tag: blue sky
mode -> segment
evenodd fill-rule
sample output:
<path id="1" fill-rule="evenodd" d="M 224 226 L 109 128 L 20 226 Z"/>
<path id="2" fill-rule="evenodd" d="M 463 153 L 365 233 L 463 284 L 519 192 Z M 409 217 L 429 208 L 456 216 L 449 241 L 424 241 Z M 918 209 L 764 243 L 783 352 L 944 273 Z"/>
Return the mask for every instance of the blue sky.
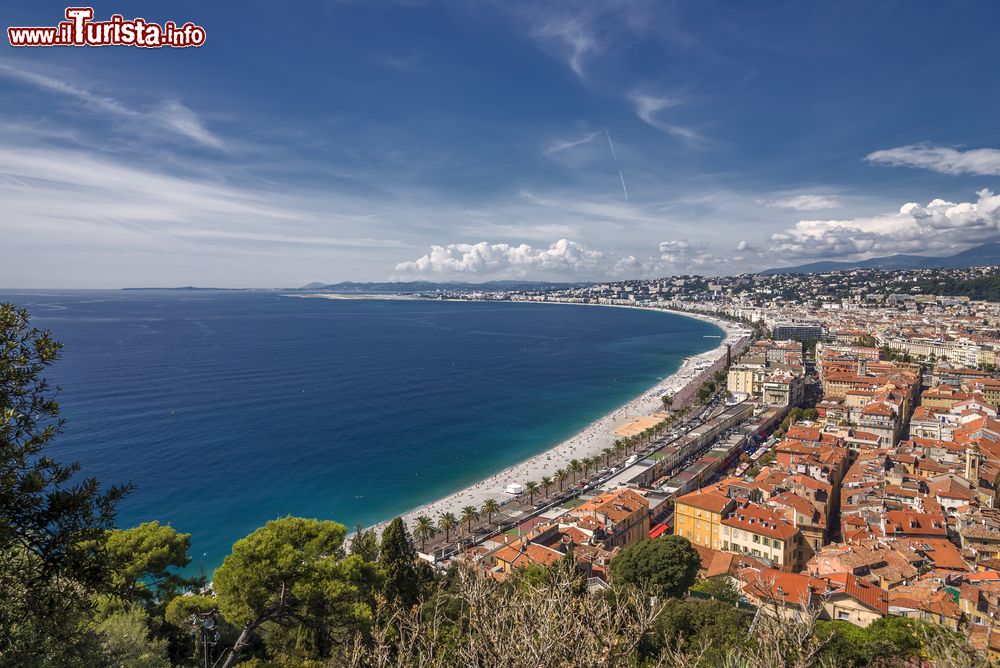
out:
<path id="1" fill-rule="evenodd" d="M 1000 89 L 996 79 L 1000 45 L 987 28 L 1000 20 L 1000 5 L 992 1 L 830 2 L 301 2 L 293 3 L 96 2 L 98 20 L 116 13 L 162 23 L 192 21 L 207 28 L 207 43 L 199 49 L 72 48 L 0 49 L 0 230 L 5 246 L 0 287 L 110 287 L 142 285 L 294 286 L 313 281 L 413 279 L 481 281 L 502 278 L 574 280 L 740 272 L 821 259 L 843 259 L 895 253 L 949 254 L 1000 235 Z M 5 4 L 3 26 L 56 25 L 66 5 L 36 0 Z"/>

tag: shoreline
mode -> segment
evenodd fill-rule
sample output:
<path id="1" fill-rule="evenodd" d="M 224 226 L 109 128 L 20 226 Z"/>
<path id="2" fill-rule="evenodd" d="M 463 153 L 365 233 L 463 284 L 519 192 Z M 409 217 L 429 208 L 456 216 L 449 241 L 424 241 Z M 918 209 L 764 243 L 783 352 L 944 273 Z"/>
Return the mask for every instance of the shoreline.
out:
<path id="1" fill-rule="evenodd" d="M 420 515 L 426 515 L 435 520 L 443 513 L 450 512 L 460 517 L 462 507 L 471 505 L 479 509 L 486 500 L 491 498 L 501 502 L 512 497 L 504 491 L 508 484 L 533 480 L 537 482 L 544 476 L 552 476 L 559 468 L 566 468 L 571 460 L 598 455 L 619 437 L 614 431 L 640 418 L 647 417 L 662 409 L 662 394 L 676 394 L 702 373 L 696 367 L 703 363 L 715 363 L 725 352 L 727 344 L 735 344 L 740 338 L 738 333 L 742 328 L 737 324 L 705 314 L 692 313 L 648 306 L 616 304 L 587 304 L 571 302 L 549 301 L 541 302 L 526 300 L 505 302 L 519 304 L 556 304 L 568 306 L 590 306 L 638 309 L 687 317 L 711 323 L 723 331 L 718 345 L 704 352 L 685 358 L 678 369 L 617 408 L 593 421 L 576 434 L 553 447 L 507 467 L 498 472 L 454 492 L 400 514 L 403 520 L 409 527 Z M 342 299 L 344 295 L 312 294 L 311 298 Z M 373 526 L 379 532 L 390 520 L 385 520 Z M 454 301 L 492 302 L 492 300 L 448 299 Z M 373 295 L 359 298 L 381 299 L 383 296 Z M 288 295 L 302 297 L 307 295 Z"/>

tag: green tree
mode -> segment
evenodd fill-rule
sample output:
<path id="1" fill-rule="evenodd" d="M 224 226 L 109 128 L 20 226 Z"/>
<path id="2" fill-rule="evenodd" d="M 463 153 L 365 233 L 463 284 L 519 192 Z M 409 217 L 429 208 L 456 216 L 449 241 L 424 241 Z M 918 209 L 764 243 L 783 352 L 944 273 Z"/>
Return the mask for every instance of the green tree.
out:
<path id="1" fill-rule="evenodd" d="M 169 668 L 171 664 L 168 654 L 168 640 L 152 638 L 149 629 L 149 618 L 140 606 L 130 606 L 125 610 L 114 614 L 97 624 L 95 629 L 100 638 L 109 666 L 121 666 L 125 668 Z"/>
<path id="2" fill-rule="evenodd" d="M 614 452 L 613 448 L 607 447 L 602 450 L 602 454 L 604 455 L 605 463 L 605 467 L 610 467 L 610 459 Z"/>
<path id="3" fill-rule="evenodd" d="M 472 523 L 479 518 L 479 512 L 475 506 L 470 505 L 463 508 L 462 511 L 461 520 L 466 526 L 467 535 L 471 535 L 472 531 Z"/>
<path id="4" fill-rule="evenodd" d="M 558 484 L 560 493 L 563 491 L 565 482 L 569 476 L 565 469 L 558 469 L 554 475 L 555 482 Z"/>
<path id="5" fill-rule="evenodd" d="M 449 532 L 458 525 L 458 520 L 454 514 L 448 512 L 441 515 L 438 525 L 440 529 L 445 532 L 445 542 L 449 541 Z"/>
<path id="6" fill-rule="evenodd" d="M 190 534 L 179 533 L 170 526 L 153 521 L 132 528 L 107 532 L 105 542 L 105 552 L 111 569 L 114 591 L 127 602 L 136 601 L 149 604 L 157 597 L 170 598 L 179 590 L 200 584 L 200 578 L 186 578 L 169 570 L 173 568 L 184 568 L 189 562 Z"/>
<path id="7" fill-rule="evenodd" d="M 533 505 L 534 495 L 538 493 L 539 487 L 538 483 L 534 481 L 527 481 L 524 486 L 524 490 L 529 496 L 529 505 Z"/>
<path id="8" fill-rule="evenodd" d="M 490 498 L 485 501 L 484 502 L 481 508 L 481 513 L 486 515 L 487 523 L 492 523 L 492 518 L 500 509 L 499 503 L 494 499 Z"/>
<path id="9" fill-rule="evenodd" d="M 370 607 L 357 599 L 362 587 L 373 575 L 372 570 L 359 555 L 344 557 L 345 526 L 334 522 L 287 517 L 272 521 L 234 544 L 232 551 L 215 572 L 213 584 L 221 611 L 228 621 L 242 628 L 222 668 L 232 668 L 264 625 L 282 625 L 310 637 L 317 656 L 328 655 L 336 630 L 353 627 L 370 618 Z"/>
<path id="10" fill-rule="evenodd" d="M 357 524 L 350 543 L 349 554 L 360 556 L 365 562 L 374 562 L 378 561 L 379 555 L 379 543 L 378 536 L 374 528 L 365 529 L 361 524 Z"/>
<path id="11" fill-rule="evenodd" d="M 578 479 L 579 473 L 583 470 L 583 466 L 579 460 L 574 458 L 570 461 L 569 466 L 569 471 L 572 473 L 574 481 Z"/>
<path id="12" fill-rule="evenodd" d="M 541 484 L 545 498 L 548 498 L 550 489 L 553 483 L 552 477 L 547 476 L 543 476 L 541 479 Z"/>
<path id="13" fill-rule="evenodd" d="M 397 517 L 383 530 L 380 548 L 380 564 L 384 577 L 383 593 L 387 601 L 399 604 L 408 608 L 417 603 L 420 592 L 420 583 L 417 576 L 416 567 L 417 555 L 408 531 L 402 519 Z"/>
<path id="14" fill-rule="evenodd" d="M 700 557 L 687 539 L 680 536 L 672 535 L 653 539 L 648 539 L 627 547 L 611 561 L 610 568 L 613 582 L 653 586 L 663 595 L 673 597 L 682 596 L 695 581 L 700 567 Z"/>
<path id="15" fill-rule="evenodd" d="M 59 358 L 60 346 L 48 333 L 31 327 L 27 310 L 0 303 L 0 656 L 7 665 L 66 665 L 93 663 L 94 636 L 81 621 L 87 617 L 93 595 L 110 591 L 109 572 L 102 555 L 105 532 L 113 527 L 116 505 L 129 489 L 115 486 L 104 490 L 94 478 L 78 479 L 78 464 L 63 465 L 48 456 L 47 448 L 63 428 L 55 391 L 41 374 Z"/>
<path id="16" fill-rule="evenodd" d="M 664 394 L 661 398 L 662 403 L 664 408 L 668 410 L 673 406 L 673 399 L 672 395 L 668 395 Z"/>
<path id="17" fill-rule="evenodd" d="M 425 553 L 426 541 L 434 536 L 436 532 L 433 520 L 427 516 L 421 516 L 416 519 L 416 523 L 414 533 L 421 541 L 421 551 Z"/>
<path id="18" fill-rule="evenodd" d="M 742 597 L 740 593 L 734 585 L 728 575 L 702 579 L 690 587 L 690 591 L 699 593 L 725 602 L 734 603 L 740 600 Z"/>
<path id="19" fill-rule="evenodd" d="M 745 644 L 753 615 L 737 608 L 728 602 L 716 601 L 693 601 L 681 599 L 670 599 L 654 624 L 653 631 L 648 638 L 645 653 L 655 656 L 665 647 L 679 646 L 690 653 L 704 652 L 703 662 L 697 665 L 712 666 L 726 665 L 727 656 L 733 649 Z"/>

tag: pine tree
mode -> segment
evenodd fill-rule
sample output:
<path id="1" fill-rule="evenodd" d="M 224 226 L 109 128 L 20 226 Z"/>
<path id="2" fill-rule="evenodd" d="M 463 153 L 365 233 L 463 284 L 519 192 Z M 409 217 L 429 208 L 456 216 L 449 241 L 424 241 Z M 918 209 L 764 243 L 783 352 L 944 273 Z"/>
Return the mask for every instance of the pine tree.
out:
<path id="1" fill-rule="evenodd" d="M 408 608 L 418 602 L 420 591 L 420 582 L 416 569 L 416 551 L 408 531 L 401 518 L 397 517 L 389 525 L 382 534 L 379 562 L 385 576 L 384 591 L 385 598 L 390 602 L 396 602 Z"/>

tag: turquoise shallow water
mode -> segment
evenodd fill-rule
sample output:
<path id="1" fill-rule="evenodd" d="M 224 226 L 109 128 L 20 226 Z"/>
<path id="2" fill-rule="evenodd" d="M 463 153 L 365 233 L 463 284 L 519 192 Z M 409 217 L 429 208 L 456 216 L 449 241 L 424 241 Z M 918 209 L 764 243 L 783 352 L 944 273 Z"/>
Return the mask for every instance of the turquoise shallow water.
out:
<path id="1" fill-rule="evenodd" d="M 685 357 L 716 347 L 719 328 L 697 320 L 641 310 L 558 305 L 416 301 L 297 299 L 269 293 L 209 291 L 78 291 L 70 292 L 0 292 L 0 299 L 30 307 L 36 326 L 49 328 L 64 345 L 63 356 L 49 376 L 62 387 L 61 402 L 68 427 L 53 450 L 61 460 L 80 460 L 86 473 L 106 482 L 134 481 L 139 488 L 121 505 L 120 526 L 156 519 L 192 534 L 193 569 L 213 570 L 235 541 L 270 519 L 288 514 L 337 520 L 348 525 L 375 523 L 442 496 L 555 445 L 676 370 Z"/>

